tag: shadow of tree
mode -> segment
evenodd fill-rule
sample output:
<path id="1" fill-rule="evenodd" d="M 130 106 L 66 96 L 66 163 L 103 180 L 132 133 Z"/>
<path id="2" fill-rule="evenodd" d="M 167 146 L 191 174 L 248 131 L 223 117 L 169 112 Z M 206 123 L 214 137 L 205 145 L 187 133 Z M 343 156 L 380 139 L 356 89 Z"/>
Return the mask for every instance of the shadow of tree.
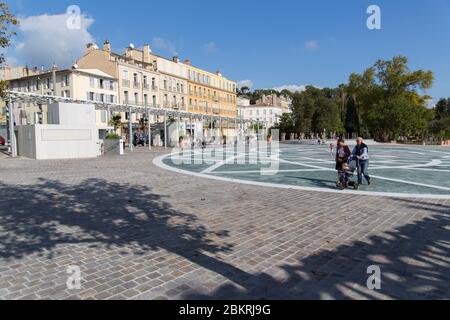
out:
<path id="1" fill-rule="evenodd" d="M 245 283 L 236 282 L 245 288 L 244 290 L 228 283 L 211 293 L 192 292 L 184 297 L 188 299 L 330 299 L 450 299 L 450 209 L 449 205 L 416 202 L 408 204 L 412 208 L 426 209 L 434 214 L 428 217 L 369 238 L 366 242 L 358 241 L 329 250 L 324 250 L 300 260 L 294 265 L 283 265 L 279 267 L 278 275 L 264 273 L 252 274 Z M 369 290 L 366 285 L 368 277 L 367 268 L 372 265 L 378 265 L 381 270 L 381 290 Z"/>
<path id="2" fill-rule="evenodd" d="M 90 244 L 94 246 L 134 248 L 135 254 L 142 254 L 149 250 L 165 249 L 184 257 L 201 265 L 211 264 L 211 258 L 204 253 L 228 252 L 233 248 L 228 244 L 218 245 L 216 239 L 225 239 L 229 236 L 226 230 L 210 231 L 193 215 L 176 211 L 165 201 L 163 196 L 153 194 L 149 188 L 109 182 L 101 179 L 89 179 L 78 185 L 70 185 L 55 181 L 40 179 L 36 185 L 8 185 L 0 182 L 1 197 L 0 202 L 0 259 L 19 259 L 26 255 L 34 253 L 51 258 L 59 244 Z"/>
<path id="3" fill-rule="evenodd" d="M 450 209 L 448 205 L 414 202 L 405 202 L 405 210 L 416 207 L 429 210 L 427 216 L 392 230 L 369 237 L 367 241 L 358 241 L 331 249 L 325 249 L 289 265 L 273 266 L 278 271 L 273 273 L 250 273 L 213 256 L 220 253 L 232 253 L 233 247 L 225 242 L 229 235 L 227 230 L 211 231 L 193 215 L 173 210 L 163 196 L 154 194 L 148 187 L 108 182 L 100 179 L 90 179 L 81 184 L 72 185 L 50 180 L 41 179 L 38 184 L 17 186 L 0 183 L 0 258 L 4 260 L 19 259 L 30 254 L 37 253 L 50 259 L 55 254 L 58 245 L 71 244 L 88 244 L 94 246 L 133 248 L 137 255 L 153 250 L 164 249 L 225 277 L 233 283 L 221 286 L 214 291 L 206 293 L 193 290 L 185 294 L 184 299 L 273 299 L 366 298 L 370 299 L 387 298 L 450 298 L 449 284 L 450 280 Z M 366 289 L 367 269 L 371 264 L 380 266 L 382 273 L 382 290 L 374 292 Z"/>

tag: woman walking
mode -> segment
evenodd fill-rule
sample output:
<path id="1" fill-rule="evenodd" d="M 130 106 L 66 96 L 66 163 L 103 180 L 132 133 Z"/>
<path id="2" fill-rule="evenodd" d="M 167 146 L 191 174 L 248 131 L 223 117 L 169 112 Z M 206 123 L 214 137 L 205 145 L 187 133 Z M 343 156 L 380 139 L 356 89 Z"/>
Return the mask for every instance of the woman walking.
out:
<path id="1" fill-rule="evenodd" d="M 338 140 L 336 154 L 336 168 L 337 172 L 342 170 L 342 166 L 343 164 L 348 162 L 348 160 L 351 155 L 351 151 L 349 147 L 345 144 L 345 140 L 341 138 L 341 139 Z"/>

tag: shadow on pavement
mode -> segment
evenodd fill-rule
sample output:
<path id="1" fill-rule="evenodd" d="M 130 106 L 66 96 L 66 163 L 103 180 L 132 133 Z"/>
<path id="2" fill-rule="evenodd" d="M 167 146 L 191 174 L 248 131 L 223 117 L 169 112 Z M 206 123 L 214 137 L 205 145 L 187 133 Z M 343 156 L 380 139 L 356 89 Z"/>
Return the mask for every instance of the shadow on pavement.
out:
<path id="1" fill-rule="evenodd" d="M 319 252 L 300 260 L 294 265 L 279 265 L 282 276 L 264 273 L 249 273 L 215 257 L 219 253 L 227 252 L 232 254 L 233 246 L 223 243 L 230 236 L 227 230 L 210 231 L 193 215 L 173 210 L 164 197 L 155 194 L 147 187 L 116 183 L 98 179 L 90 179 L 81 184 L 71 185 L 49 180 L 42 180 L 34 185 L 11 185 L 0 183 L 0 258 L 5 261 L 19 259 L 34 252 L 51 260 L 58 245 L 71 244 L 87 244 L 104 248 L 115 247 L 133 247 L 137 256 L 147 251 L 164 249 L 225 277 L 235 284 L 220 286 L 216 291 L 206 293 L 191 291 L 185 295 L 185 299 L 273 299 L 366 298 L 370 299 L 387 298 L 419 299 L 428 298 L 450 298 L 449 284 L 450 280 L 450 208 L 446 205 L 404 201 L 405 209 L 417 207 L 430 211 L 426 217 L 371 237 L 366 241 L 358 241 Z M 366 289 L 367 269 L 369 265 L 377 265 L 382 269 L 382 289 L 376 292 Z"/>

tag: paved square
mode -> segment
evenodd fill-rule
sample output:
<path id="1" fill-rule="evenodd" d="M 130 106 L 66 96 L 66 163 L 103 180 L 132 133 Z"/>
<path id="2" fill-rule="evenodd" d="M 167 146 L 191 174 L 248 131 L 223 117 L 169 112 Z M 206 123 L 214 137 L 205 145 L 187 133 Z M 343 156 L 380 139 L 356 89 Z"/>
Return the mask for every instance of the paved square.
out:
<path id="1" fill-rule="evenodd" d="M 40 161 L 21 159 L 0 159 L 0 299 L 236 299 L 240 298 L 261 299 L 378 299 L 382 298 L 405 299 L 450 298 L 450 199 L 404 199 L 274 188 L 211 180 L 164 170 L 154 165 L 153 160 L 165 151 L 139 149 L 124 156 L 82 160 Z M 381 267 L 381 290 L 373 291 L 366 288 L 367 269 L 371 264 Z M 67 290 L 67 266 L 79 266 L 81 271 L 81 290 Z"/>

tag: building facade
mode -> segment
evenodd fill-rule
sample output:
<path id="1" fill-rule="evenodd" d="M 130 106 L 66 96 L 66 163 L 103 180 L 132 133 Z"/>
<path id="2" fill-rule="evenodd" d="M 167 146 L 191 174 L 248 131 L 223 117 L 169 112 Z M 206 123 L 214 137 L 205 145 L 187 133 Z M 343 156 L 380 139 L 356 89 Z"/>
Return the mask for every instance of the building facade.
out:
<path id="1" fill-rule="evenodd" d="M 84 54 L 71 69 L 56 70 L 56 88 L 53 88 L 53 72 L 38 72 L 11 80 L 11 90 L 61 96 L 87 100 L 143 106 L 148 106 L 193 112 L 209 115 L 218 115 L 226 117 L 235 117 L 237 113 L 236 96 L 236 83 L 224 77 L 220 72 L 212 73 L 191 65 L 189 61 L 181 62 L 177 56 L 170 59 L 154 54 L 151 50 L 149 45 L 144 45 L 142 49 L 137 49 L 131 43 L 122 55 L 112 52 L 110 43 L 106 40 L 101 48 L 92 43 L 87 44 Z M 18 106 L 17 124 L 34 123 L 46 123 L 46 113 L 45 106 L 30 106 L 26 108 Z M 131 120 L 133 127 L 144 127 L 143 123 L 147 120 L 145 114 L 121 112 L 122 134 L 126 134 L 128 125 Z M 97 126 L 103 130 L 112 129 L 108 125 L 110 115 L 105 115 L 105 111 L 97 111 Z M 162 121 L 156 116 L 151 116 L 149 120 L 152 123 Z M 229 133 L 229 127 L 223 131 Z"/>
<path id="2" fill-rule="evenodd" d="M 118 85 L 116 79 L 97 69 L 78 69 L 74 68 L 70 69 L 46 71 L 33 75 L 9 80 L 9 87 L 12 91 L 33 93 L 44 95 L 55 95 L 63 97 L 102 102 L 116 103 L 118 99 Z M 18 103 L 15 107 L 15 121 L 17 125 L 47 123 L 47 105 L 34 105 L 30 103 Z M 96 122 L 99 130 L 108 130 L 112 128 L 108 124 L 108 116 L 106 111 L 96 110 Z"/>
<path id="3" fill-rule="evenodd" d="M 290 98 L 282 96 L 278 96 L 274 94 L 275 95 L 264 95 L 253 105 L 250 104 L 250 99 L 243 97 L 238 97 L 238 115 L 244 119 L 262 123 L 268 128 L 275 126 L 279 121 L 283 113 L 291 113 L 291 109 L 290 109 L 292 102 Z"/>

